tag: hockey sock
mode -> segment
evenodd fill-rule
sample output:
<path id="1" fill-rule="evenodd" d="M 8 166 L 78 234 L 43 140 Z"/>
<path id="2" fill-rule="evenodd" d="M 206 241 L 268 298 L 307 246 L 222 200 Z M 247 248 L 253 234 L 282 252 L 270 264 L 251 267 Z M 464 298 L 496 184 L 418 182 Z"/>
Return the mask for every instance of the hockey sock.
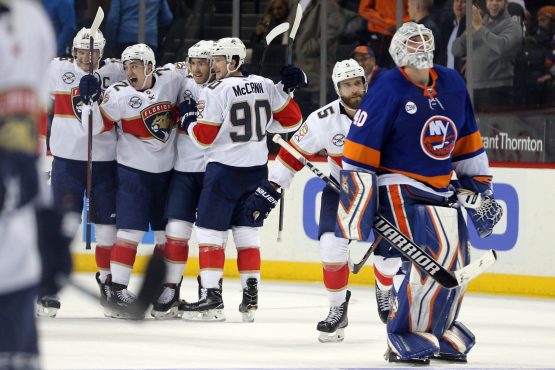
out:
<path id="1" fill-rule="evenodd" d="M 399 270 L 401 263 L 400 258 L 385 258 L 376 254 L 374 257 L 374 273 L 379 290 L 390 290 L 392 286 L 393 282 L 393 278 Z"/>
<path id="2" fill-rule="evenodd" d="M 225 262 L 225 251 L 221 246 L 207 245 L 201 245 L 199 247 L 199 263 L 201 280 L 203 288 L 218 288 L 220 279 L 223 275 L 223 270 Z"/>
<path id="3" fill-rule="evenodd" d="M 130 277 L 137 252 L 137 245 L 131 244 L 118 240 L 111 249 L 110 260 L 110 267 L 112 275 L 112 282 L 125 285 L 126 287 L 129 283 Z"/>
<path id="4" fill-rule="evenodd" d="M 188 258 L 189 251 L 188 240 L 179 240 L 168 238 L 165 246 L 164 253 L 167 268 L 166 279 L 166 283 L 171 283 L 176 284 L 180 282 L 184 272 Z"/>
<path id="5" fill-rule="evenodd" d="M 101 283 L 105 283 L 107 277 L 110 273 L 110 260 L 111 250 L 112 246 L 103 246 L 97 244 L 95 251 L 95 258 L 98 269 L 100 274 L 99 278 Z"/>
<path id="6" fill-rule="evenodd" d="M 261 263 L 260 252 L 259 248 L 237 248 L 237 265 L 240 276 L 241 284 L 243 289 L 247 288 L 246 282 L 248 278 L 255 278 L 260 282 L 260 269 Z"/>
<path id="7" fill-rule="evenodd" d="M 327 290 L 328 298 L 331 306 L 340 306 L 345 301 L 349 275 L 349 271 L 346 263 L 335 264 L 323 263 L 323 276 L 324 284 Z"/>

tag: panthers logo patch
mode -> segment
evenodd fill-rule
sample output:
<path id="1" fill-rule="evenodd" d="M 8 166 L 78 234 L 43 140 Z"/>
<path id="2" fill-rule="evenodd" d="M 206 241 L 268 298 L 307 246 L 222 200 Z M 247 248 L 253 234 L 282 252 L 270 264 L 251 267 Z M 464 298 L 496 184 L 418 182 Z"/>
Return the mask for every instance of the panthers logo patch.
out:
<path id="1" fill-rule="evenodd" d="M 81 121 L 83 102 L 80 96 L 80 92 L 78 87 L 75 87 L 71 89 L 71 101 L 74 114 L 77 119 L 81 122 Z"/>
<path id="2" fill-rule="evenodd" d="M 444 160 L 450 158 L 451 154 L 454 149 L 456 140 L 458 135 L 456 126 L 452 120 L 444 116 L 432 116 L 424 125 L 421 134 L 421 140 L 420 140 L 422 149 L 426 155 L 435 160 Z"/>
<path id="3" fill-rule="evenodd" d="M 165 143 L 169 139 L 172 130 L 176 124 L 176 118 L 174 113 L 173 106 L 170 102 L 160 102 L 162 103 L 157 103 L 146 108 L 141 111 L 141 117 L 145 126 L 153 137 Z"/>

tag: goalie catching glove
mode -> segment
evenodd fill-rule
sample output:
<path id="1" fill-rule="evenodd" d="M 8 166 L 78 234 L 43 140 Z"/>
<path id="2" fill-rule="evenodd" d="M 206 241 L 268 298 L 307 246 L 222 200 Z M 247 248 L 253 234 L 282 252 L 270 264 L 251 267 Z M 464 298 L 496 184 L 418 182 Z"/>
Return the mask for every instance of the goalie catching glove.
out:
<path id="1" fill-rule="evenodd" d="M 492 178 L 488 176 L 483 177 L 490 180 L 486 182 L 480 181 L 473 177 L 463 176 L 461 179 L 452 181 L 452 184 L 455 188 L 457 198 L 461 205 L 465 207 L 478 234 L 482 239 L 491 235 L 494 227 L 499 221 L 503 214 L 503 210 L 499 203 L 495 201 L 489 182 Z"/>
<path id="2" fill-rule="evenodd" d="M 265 179 L 258 187 L 255 192 L 248 196 L 245 201 L 244 205 L 246 212 L 246 216 L 252 227 L 259 227 L 263 226 L 263 222 L 268 216 L 270 212 L 277 204 L 282 195 L 271 185 L 269 181 Z"/>

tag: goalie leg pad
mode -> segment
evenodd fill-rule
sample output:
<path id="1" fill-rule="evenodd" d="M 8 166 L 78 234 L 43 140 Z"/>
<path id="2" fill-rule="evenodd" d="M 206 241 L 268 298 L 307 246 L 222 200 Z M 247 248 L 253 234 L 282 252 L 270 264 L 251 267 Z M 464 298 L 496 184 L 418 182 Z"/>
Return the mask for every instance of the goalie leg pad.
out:
<path id="1" fill-rule="evenodd" d="M 377 178 L 375 174 L 366 172 L 346 170 L 340 170 L 340 197 L 337 215 L 337 223 L 335 231 L 336 236 L 353 240 L 360 240 L 367 241 L 370 235 L 378 205 L 378 199 Z"/>
<path id="2" fill-rule="evenodd" d="M 466 326 L 456 320 L 447 331 L 445 331 L 443 335 L 439 340 L 440 350 L 439 354 L 437 358 L 445 360 L 464 362 L 466 362 L 466 355 L 475 344 L 475 336 Z"/>
<path id="3" fill-rule="evenodd" d="M 411 333 L 398 334 L 392 333 L 388 333 L 388 344 L 391 351 L 398 355 L 398 358 L 403 361 L 412 360 L 425 360 L 439 353 L 439 340 L 432 334 L 424 332 L 413 332 Z"/>

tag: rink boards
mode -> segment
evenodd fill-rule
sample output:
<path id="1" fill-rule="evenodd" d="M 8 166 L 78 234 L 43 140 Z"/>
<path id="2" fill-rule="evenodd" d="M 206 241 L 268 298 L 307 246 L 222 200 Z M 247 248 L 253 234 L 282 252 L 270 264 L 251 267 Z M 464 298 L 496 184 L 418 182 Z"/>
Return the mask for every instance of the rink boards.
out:
<path id="1" fill-rule="evenodd" d="M 498 251 L 499 260 L 490 271 L 470 283 L 468 291 L 533 296 L 555 297 L 555 256 L 553 252 L 555 236 L 554 218 L 555 195 L 552 188 L 555 183 L 555 170 L 549 169 L 493 167 L 495 196 L 505 208 L 504 216 L 489 238 L 480 239 L 471 226 L 470 231 L 473 256 L 479 256 L 484 250 L 491 249 Z M 284 229 L 281 242 L 277 241 L 279 206 L 274 210 L 261 230 L 262 278 L 267 279 L 299 281 L 321 281 L 322 272 L 319 262 L 317 235 L 317 223 L 319 211 L 319 202 L 323 183 L 305 168 L 296 175 L 291 188 L 285 191 Z M 93 252 L 85 250 L 82 234 L 72 246 L 76 272 L 97 271 Z M 141 273 L 153 248 L 153 235 L 149 232 L 140 246 L 134 272 Z M 226 249 L 227 262 L 225 268 L 225 275 L 231 277 L 238 276 L 235 260 L 236 252 L 231 237 Z M 374 285 L 374 278 L 370 259 L 367 265 L 356 275 L 351 276 L 350 283 Z M 194 276 L 198 274 L 198 248 L 193 236 L 185 275 Z M 369 243 L 355 243 L 351 245 L 352 260 L 357 262 L 367 249 Z M 325 172 L 330 172 L 327 163 L 319 162 L 318 166 Z"/>

